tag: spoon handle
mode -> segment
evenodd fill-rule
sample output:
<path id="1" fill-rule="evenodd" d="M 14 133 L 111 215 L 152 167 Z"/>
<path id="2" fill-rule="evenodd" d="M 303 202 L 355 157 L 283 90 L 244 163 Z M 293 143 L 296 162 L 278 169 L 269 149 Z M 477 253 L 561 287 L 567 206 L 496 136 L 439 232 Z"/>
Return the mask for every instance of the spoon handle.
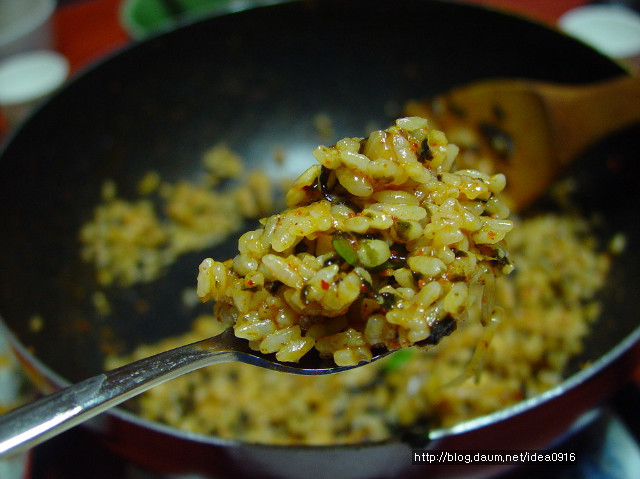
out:
<path id="1" fill-rule="evenodd" d="M 142 359 L 90 378 L 0 416 L 0 458 L 6 455 L 14 454 L 34 446 L 119 404 L 157 385 L 205 366 L 234 361 L 285 373 L 316 376 L 335 373 L 353 368 L 359 365 L 338 367 L 330 361 L 320 358 L 306 358 L 295 364 L 282 363 L 267 355 L 251 350 L 247 341 L 235 336 L 232 327 L 217 336 L 189 344 Z M 385 356 L 388 352 L 373 357 L 372 362 Z"/>
<path id="2" fill-rule="evenodd" d="M 5 414 L 0 416 L 0 457 L 21 452 L 97 415 L 106 410 L 159 384 L 207 365 L 236 360 L 236 353 L 224 348 L 224 342 L 216 337 L 163 352 L 90 378 Z"/>

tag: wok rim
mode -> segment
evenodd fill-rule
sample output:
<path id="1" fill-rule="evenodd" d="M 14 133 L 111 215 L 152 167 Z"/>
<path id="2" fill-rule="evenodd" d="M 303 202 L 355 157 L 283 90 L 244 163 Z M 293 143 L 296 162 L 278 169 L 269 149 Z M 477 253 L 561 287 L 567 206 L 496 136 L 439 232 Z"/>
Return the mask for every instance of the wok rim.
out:
<path id="1" fill-rule="evenodd" d="M 428 440 L 432 442 L 467 433 L 507 420 L 541 406 L 561 396 L 585 383 L 627 354 L 640 343 L 640 324 L 604 354 L 579 371 L 565 378 L 556 386 L 541 393 L 499 410 L 462 422 L 450 427 L 428 430 Z M 16 137 L 20 136 L 22 128 L 31 122 L 32 118 L 61 92 L 73 87 L 77 83 L 103 65 L 115 61 L 120 57 L 151 42 L 155 42 L 216 17 L 232 15 L 250 10 L 263 9 L 286 4 L 301 4 L 306 0 L 256 0 L 251 6 L 245 3 L 227 7 L 199 18 L 188 19 L 177 26 L 163 28 L 140 39 L 134 39 L 129 43 L 114 50 L 82 68 L 69 79 L 58 92 L 38 103 L 23 122 L 11 131 L 0 144 L 0 159 Z M 310 450 L 356 449 L 373 448 L 403 442 L 400 438 L 393 436 L 383 440 L 354 443 L 313 445 L 307 444 L 274 444 L 228 439 L 208 434 L 186 431 L 173 426 L 145 418 L 135 413 L 117 406 L 103 413 L 152 431 L 188 441 L 220 447 L 255 447 L 265 449 Z M 463 0 L 430 0 L 434 3 L 452 4 L 459 7 L 486 11 L 512 21 L 525 22 L 553 33 L 565 43 L 577 44 L 619 69 L 621 74 L 630 74 L 630 69 L 624 62 L 608 57 L 587 43 L 568 34 L 540 20 L 494 6 L 467 2 Z M 0 312 L 0 333 L 5 336 L 10 347 L 18 357 L 22 358 L 42 376 L 53 390 L 65 388 L 73 384 L 52 369 L 29 350 L 12 331 Z M 41 392 L 50 393 L 39 386 L 34 386 Z"/>

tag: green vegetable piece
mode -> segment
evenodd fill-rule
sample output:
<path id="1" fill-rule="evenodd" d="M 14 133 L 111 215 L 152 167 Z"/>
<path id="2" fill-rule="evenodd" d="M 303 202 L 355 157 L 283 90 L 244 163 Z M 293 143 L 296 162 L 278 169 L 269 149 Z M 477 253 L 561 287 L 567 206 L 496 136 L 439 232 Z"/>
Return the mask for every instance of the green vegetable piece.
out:
<path id="1" fill-rule="evenodd" d="M 365 240 L 361 241 L 358 251 L 358 258 L 363 267 L 370 268 L 376 267 L 386 262 L 390 257 L 391 253 L 388 245 L 383 240 Z"/>
<path id="2" fill-rule="evenodd" d="M 336 252 L 348 263 L 353 266 L 356 266 L 358 262 L 358 256 L 356 248 L 352 241 L 349 240 L 344 233 L 338 233 L 333 236 L 332 244 Z"/>
<path id="3" fill-rule="evenodd" d="M 405 348 L 395 352 L 390 357 L 386 363 L 384 368 L 388 372 L 394 371 L 398 369 L 402 366 L 413 356 L 414 352 L 414 348 Z"/>

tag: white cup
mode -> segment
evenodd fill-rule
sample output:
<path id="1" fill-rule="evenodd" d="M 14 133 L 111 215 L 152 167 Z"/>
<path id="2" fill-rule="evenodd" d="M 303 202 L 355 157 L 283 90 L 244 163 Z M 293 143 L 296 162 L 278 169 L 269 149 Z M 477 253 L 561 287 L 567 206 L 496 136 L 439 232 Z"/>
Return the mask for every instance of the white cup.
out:
<path id="1" fill-rule="evenodd" d="M 54 52 L 55 46 L 55 34 L 52 23 L 52 19 L 56 6 L 56 0 L 0 0 L 0 105 L 1 123 L 10 130 L 18 124 L 28 113 L 35 103 L 45 97 L 62 84 L 68 73 L 68 62 L 60 55 Z"/>
<path id="2" fill-rule="evenodd" d="M 69 64 L 64 56 L 51 50 L 33 50 L 15 54 L 0 60 L 0 109 L 10 129 L 18 125 L 28 114 L 36 104 L 52 93 L 64 83 L 69 73 Z"/>
<path id="3" fill-rule="evenodd" d="M 7 56 L 24 51 L 36 49 L 53 49 L 55 45 L 52 24 L 52 16 L 55 10 L 56 0 L 0 0 L 0 59 Z"/>
<path id="4" fill-rule="evenodd" d="M 640 73 L 640 14 L 630 8 L 614 4 L 597 4 L 578 7 L 565 13 L 559 20 L 558 24 L 561 29 L 567 33 L 590 45 L 597 50 L 629 67 L 632 72 Z"/>

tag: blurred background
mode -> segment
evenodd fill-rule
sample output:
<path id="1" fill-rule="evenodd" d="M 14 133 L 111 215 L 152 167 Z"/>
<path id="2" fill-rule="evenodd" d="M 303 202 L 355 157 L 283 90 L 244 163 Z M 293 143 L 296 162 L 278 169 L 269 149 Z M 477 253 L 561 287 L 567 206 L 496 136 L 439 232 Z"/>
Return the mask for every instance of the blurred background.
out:
<path id="1" fill-rule="evenodd" d="M 32 107 L 83 68 L 129 43 L 199 17 L 248 8 L 262 0 L 0 0 L 0 140 L 26 116 Z M 623 60 L 633 69 L 639 69 L 638 55 L 640 51 L 640 0 L 616 0 L 593 2 L 582 0 L 469 0 L 469 2 L 513 12 L 561 28 L 587 42 L 611 56 Z"/>

